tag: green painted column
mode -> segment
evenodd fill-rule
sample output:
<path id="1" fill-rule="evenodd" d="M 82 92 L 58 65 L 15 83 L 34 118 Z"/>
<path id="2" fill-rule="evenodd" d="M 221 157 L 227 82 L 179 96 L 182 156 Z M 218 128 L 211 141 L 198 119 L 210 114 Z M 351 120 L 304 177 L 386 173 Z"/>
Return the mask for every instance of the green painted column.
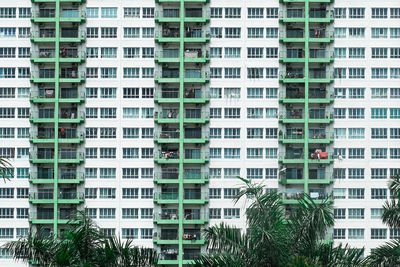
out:
<path id="1" fill-rule="evenodd" d="M 179 104 L 179 128 L 180 132 L 179 139 L 179 152 L 180 154 L 179 161 L 179 212 L 178 239 L 179 243 L 178 252 L 178 265 L 179 267 L 183 266 L 183 231 L 184 209 L 183 200 L 184 202 L 184 185 L 183 181 L 184 177 L 184 164 L 183 164 L 185 155 L 184 146 L 184 118 L 185 114 L 184 105 L 184 79 L 185 75 L 184 54 L 184 48 L 185 26 L 184 20 L 185 14 L 185 7 L 184 0 L 180 0 L 180 31 L 179 64 Z"/>
<path id="2" fill-rule="evenodd" d="M 304 130 L 304 166 L 303 170 L 304 180 L 304 192 L 308 194 L 309 192 L 309 152 L 308 154 L 309 148 L 309 0 L 305 0 L 305 24 L 304 28 L 305 40 L 305 47 L 304 45 L 305 53 L 305 59 L 304 70 L 305 84 L 304 115 L 305 119 Z"/>
<path id="3" fill-rule="evenodd" d="M 54 110 L 55 108 L 54 117 L 55 117 L 54 124 L 54 133 L 55 137 L 54 148 L 54 183 L 53 185 L 54 203 L 53 207 L 54 211 L 54 217 L 53 230 L 55 237 L 58 235 L 58 198 L 59 194 L 58 193 L 58 168 L 59 148 L 58 139 L 59 117 L 59 94 L 60 90 L 59 86 L 60 66 L 59 58 L 60 54 L 59 55 L 60 47 L 60 9 L 61 11 L 60 4 L 60 0 L 56 0 L 56 8 L 55 12 L 56 16 L 56 20 L 55 25 L 56 29 L 55 58 L 55 66 L 54 64 L 55 70 L 55 95 Z"/>

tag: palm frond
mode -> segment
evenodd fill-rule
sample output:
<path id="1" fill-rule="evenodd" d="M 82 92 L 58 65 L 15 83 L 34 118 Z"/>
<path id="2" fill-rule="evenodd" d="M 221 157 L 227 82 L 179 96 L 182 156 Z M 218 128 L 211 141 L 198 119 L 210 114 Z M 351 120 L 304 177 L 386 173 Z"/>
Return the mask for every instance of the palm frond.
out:
<path id="1" fill-rule="evenodd" d="M 400 266 L 400 240 L 396 239 L 386 243 L 378 248 L 374 249 L 368 257 L 369 262 L 371 267 L 372 266 L 383 267 Z"/>
<path id="2" fill-rule="evenodd" d="M 10 180 L 10 176 L 11 178 L 13 175 L 13 171 L 12 173 L 13 168 L 11 164 L 8 159 L 4 158 L 0 158 L 0 175 L 3 179 L 4 182 L 6 182 L 6 180 Z"/>

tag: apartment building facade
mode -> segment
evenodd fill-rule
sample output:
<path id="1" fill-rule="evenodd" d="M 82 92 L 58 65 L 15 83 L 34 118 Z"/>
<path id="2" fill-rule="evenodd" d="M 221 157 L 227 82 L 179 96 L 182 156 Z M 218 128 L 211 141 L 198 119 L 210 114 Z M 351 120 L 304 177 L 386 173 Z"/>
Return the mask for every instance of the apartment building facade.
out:
<path id="1" fill-rule="evenodd" d="M 106 234 L 135 239 L 135 245 L 154 247 L 161 253 L 160 264 L 184 266 L 205 250 L 201 229 L 222 222 L 245 228 L 245 201 L 233 204 L 232 199 L 243 185 L 236 177 L 244 177 L 280 193 L 289 213 L 302 195 L 307 192 L 317 202 L 328 196 L 334 203 L 336 224 L 327 238 L 359 248 L 366 247 L 366 255 L 376 246 L 400 234 L 399 229 L 389 229 L 381 223 L 382 203 L 391 196 L 387 186 L 388 177 L 400 173 L 400 66 L 400 3 L 395 0 L 376 1 L 314 0 L 272 0 L 268 1 L 186 0 L 103 1 L 97 0 L 25 0 L 16 2 L 5 2 L 0 5 L 0 155 L 11 160 L 10 180 L 0 188 L 0 244 L 27 235 L 30 227 L 43 227 L 49 234 L 58 235 L 67 227 L 66 222 L 75 211 L 85 209 Z M 17 266 L 6 251 L 0 249 L 0 265 Z"/>

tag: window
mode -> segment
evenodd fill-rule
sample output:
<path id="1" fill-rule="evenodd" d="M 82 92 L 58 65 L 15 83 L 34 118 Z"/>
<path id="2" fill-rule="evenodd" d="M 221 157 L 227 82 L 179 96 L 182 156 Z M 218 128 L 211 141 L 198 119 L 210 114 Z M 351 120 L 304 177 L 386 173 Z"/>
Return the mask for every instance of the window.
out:
<path id="1" fill-rule="evenodd" d="M 142 128 L 142 138 L 145 139 L 152 139 L 154 136 L 154 128 Z"/>
<path id="2" fill-rule="evenodd" d="M 142 118 L 147 119 L 153 118 L 154 117 L 153 113 L 154 115 L 154 108 L 142 108 Z M 142 97 L 145 98 L 149 98 L 147 97 Z"/>
<path id="3" fill-rule="evenodd" d="M 97 179 L 97 168 L 85 168 L 85 178 L 88 179 Z"/>
<path id="4" fill-rule="evenodd" d="M 250 47 L 248 48 L 247 49 L 247 57 L 250 58 L 263 58 L 264 56 L 263 54 L 264 48 L 256 47 Z"/>
<path id="5" fill-rule="evenodd" d="M 387 98 L 387 90 L 388 92 L 387 88 L 371 88 L 371 97 L 372 99 L 383 98 Z"/>
<path id="6" fill-rule="evenodd" d="M 349 18 L 365 18 L 365 8 L 349 8 Z"/>
<path id="7" fill-rule="evenodd" d="M 86 37 L 89 38 L 98 38 L 99 36 L 99 32 L 97 27 L 90 27 L 86 28 Z"/>
<path id="8" fill-rule="evenodd" d="M 0 8 L 0 18 L 16 18 L 16 8 L 7 8 L 4 7 Z"/>
<path id="9" fill-rule="evenodd" d="M 139 98 L 139 88 L 123 88 L 123 98 Z"/>
<path id="10" fill-rule="evenodd" d="M 219 208 L 210 208 L 209 211 L 209 218 L 212 219 L 221 219 L 221 209 Z"/>
<path id="11" fill-rule="evenodd" d="M 400 128 L 390 128 L 390 138 L 393 139 L 400 139 Z"/>
<path id="12" fill-rule="evenodd" d="M 99 9 L 97 8 L 90 7 L 92 8 L 87 7 L 86 10 L 86 17 L 89 18 L 98 18 L 99 16 Z"/>
<path id="13" fill-rule="evenodd" d="M 0 48 L 0 58 L 15 58 L 16 56 L 16 48 L 6 47 L 2 48 Z"/>
<path id="14" fill-rule="evenodd" d="M 15 38 L 16 36 L 16 28 L 14 27 L 0 27 L 0 38 Z"/>
<path id="15" fill-rule="evenodd" d="M 11 78 L 15 78 L 15 68 L 0 68 L 0 78 L 7 78 L 5 79 Z"/>
<path id="16" fill-rule="evenodd" d="M 23 27 L 21 28 L 22 27 L 18 28 L 18 38 L 29 38 L 31 36 L 30 32 L 30 28 L 28 27 Z"/>
<path id="17" fill-rule="evenodd" d="M 240 117 L 240 108 L 225 108 L 224 110 L 224 114 L 225 118 L 235 119 L 239 119 Z"/>
<path id="18" fill-rule="evenodd" d="M 349 68 L 349 79 L 364 79 L 365 77 L 365 68 Z"/>
<path id="19" fill-rule="evenodd" d="M 273 119 L 278 118 L 278 109 L 276 108 L 266 108 L 266 117 L 264 118 L 269 119 Z"/>
<path id="20" fill-rule="evenodd" d="M 346 197 L 346 189 L 344 188 L 334 188 L 333 193 L 334 199 L 345 199 Z"/>
<path id="21" fill-rule="evenodd" d="M 153 179 L 153 168 L 141 168 L 141 178 L 144 179 Z"/>
<path id="22" fill-rule="evenodd" d="M 123 108 L 123 118 L 139 118 L 139 108 Z"/>
<path id="23" fill-rule="evenodd" d="M 0 228 L 0 239 L 10 239 L 14 238 L 14 229 L 12 228 Z"/>
<path id="24" fill-rule="evenodd" d="M 264 16 L 264 8 L 248 8 L 248 18 L 263 18 Z"/>
<path id="25" fill-rule="evenodd" d="M 400 58 L 400 48 L 390 48 L 390 58 L 398 58 L 396 59 Z"/>
<path id="26" fill-rule="evenodd" d="M 128 159 L 139 158 L 139 149 L 137 148 L 123 148 L 123 159 Z"/>
<path id="27" fill-rule="evenodd" d="M 349 48 L 349 58 L 365 58 L 365 48 Z"/>
<path id="28" fill-rule="evenodd" d="M 374 119 L 386 119 L 387 117 L 387 108 L 371 108 L 371 118 Z"/>
<path id="29" fill-rule="evenodd" d="M 390 18 L 400 18 L 400 8 L 390 8 Z"/>
<path id="30" fill-rule="evenodd" d="M 387 139 L 387 129 L 385 128 L 371 128 L 371 138 L 374 139 Z"/>
<path id="31" fill-rule="evenodd" d="M 386 239 L 387 237 L 387 229 L 380 229 L 372 228 L 371 231 L 371 239 Z"/>
<path id="32" fill-rule="evenodd" d="M 226 47 L 225 50 L 225 58 L 240 58 L 241 56 L 241 48 L 230 47 Z"/>
<path id="33" fill-rule="evenodd" d="M 225 74 L 225 79 L 240 79 L 241 77 L 240 68 L 224 68 Z"/>
<path id="34" fill-rule="evenodd" d="M 117 48 L 109 47 L 102 47 L 101 50 L 101 58 L 117 58 Z"/>
<path id="35" fill-rule="evenodd" d="M 364 179 L 364 169 L 362 168 L 349 168 L 348 171 L 348 179 Z"/>
<path id="36" fill-rule="evenodd" d="M 381 217 L 383 214 L 383 208 L 371 208 L 371 219 L 381 219 Z"/>
<path id="37" fill-rule="evenodd" d="M 142 228 L 141 231 L 141 239 L 152 239 L 153 237 L 153 229 L 151 228 Z"/>
<path id="38" fill-rule="evenodd" d="M 278 149 L 276 148 L 267 148 L 265 149 L 266 159 L 277 159 L 278 157 Z"/>
<path id="39" fill-rule="evenodd" d="M 266 168 L 265 171 L 266 177 L 264 178 L 269 179 L 277 179 L 278 177 L 278 169 L 276 168 Z"/>
<path id="40" fill-rule="evenodd" d="M 334 34 L 335 38 L 346 38 L 347 36 L 347 29 L 345 28 L 334 28 Z"/>
<path id="41" fill-rule="evenodd" d="M 154 38 L 154 28 L 152 27 L 143 27 L 142 30 L 142 38 Z"/>
<path id="42" fill-rule="evenodd" d="M 212 179 L 221 179 L 221 168 L 210 168 L 209 171 L 209 178 Z"/>
<path id="43" fill-rule="evenodd" d="M 154 152 L 153 153 L 153 148 L 142 148 L 142 157 L 140 158 L 145 159 L 149 159 L 153 158 Z"/>
<path id="44" fill-rule="evenodd" d="M 364 159 L 364 148 L 349 148 L 349 159 Z"/>
<path id="45" fill-rule="evenodd" d="M 224 188 L 224 199 L 233 199 L 237 194 L 238 196 L 238 194 L 240 190 L 239 188 Z"/>
<path id="46" fill-rule="evenodd" d="M 101 30 L 101 38 L 117 38 L 117 27 L 102 27 Z"/>
<path id="47" fill-rule="evenodd" d="M 393 79 L 400 79 L 400 68 L 390 68 L 390 78 Z"/>
<path id="48" fill-rule="evenodd" d="M 263 98 L 263 88 L 247 88 L 247 98 L 251 99 L 256 98 Z"/>
<path id="49" fill-rule="evenodd" d="M 116 169 L 114 168 L 100 168 L 100 179 L 116 179 Z"/>
<path id="50" fill-rule="evenodd" d="M 139 68 L 123 68 L 123 78 L 139 78 Z"/>
<path id="51" fill-rule="evenodd" d="M 240 148 L 224 148 L 224 158 L 227 159 L 240 159 Z"/>
<path id="52" fill-rule="evenodd" d="M 343 159 L 347 158 L 346 157 L 346 149 L 344 148 L 334 148 L 334 158 L 336 159 L 341 157 Z"/>
<path id="53" fill-rule="evenodd" d="M 27 237 L 29 233 L 29 229 L 27 228 L 16 228 L 16 238 L 22 238 Z"/>
<path id="54" fill-rule="evenodd" d="M 31 16 L 31 8 L 19 8 L 19 18 L 30 18 Z"/>
<path id="55" fill-rule="evenodd" d="M 149 7 L 145 8 L 145 6 L 142 10 L 143 16 L 142 14 L 143 18 L 154 18 L 154 8 Z"/>
<path id="56" fill-rule="evenodd" d="M 334 68 L 334 78 L 336 79 L 340 79 L 344 78 L 342 79 L 346 78 L 346 68 Z"/>
<path id="57" fill-rule="evenodd" d="M 387 58 L 388 54 L 388 49 L 386 48 L 371 48 L 372 54 L 371 58 Z"/>
<path id="58" fill-rule="evenodd" d="M 141 219 L 152 219 L 153 217 L 153 209 L 151 208 L 141 208 Z"/>
<path id="59" fill-rule="evenodd" d="M 122 239 L 138 239 L 138 229 L 136 228 L 122 228 Z"/>
<path id="60" fill-rule="evenodd" d="M 240 139 L 240 128 L 225 128 L 224 131 L 224 138 L 229 139 Z"/>
<path id="61" fill-rule="evenodd" d="M 137 168 L 123 168 L 122 171 L 122 179 L 138 179 L 139 177 L 139 173 L 138 175 L 139 169 Z"/>
<path id="62" fill-rule="evenodd" d="M 348 191 L 348 196 L 349 194 L 348 198 L 351 199 L 364 199 L 364 193 L 365 189 L 363 188 L 349 188 Z"/>
<path id="63" fill-rule="evenodd" d="M 222 109 L 220 108 L 210 108 L 210 118 L 216 119 L 217 118 L 222 118 Z"/>
<path id="64" fill-rule="evenodd" d="M 13 128 L 0 128 L 0 138 L 15 138 L 15 129 Z"/>
<path id="65" fill-rule="evenodd" d="M 215 48 L 210 48 L 210 57 L 213 58 L 222 58 L 222 48 L 217 48 L 213 47 Z"/>
<path id="66" fill-rule="evenodd" d="M 225 28 L 225 38 L 232 38 L 234 39 L 241 38 L 241 28 Z"/>
<path id="67" fill-rule="evenodd" d="M 241 16 L 241 8 L 225 8 L 225 18 L 240 18 Z"/>
<path id="68" fill-rule="evenodd" d="M 99 198 L 102 199 L 115 199 L 116 197 L 116 189 L 114 188 L 99 188 L 100 196 Z"/>
<path id="69" fill-rule="evenodd" d="M 364 113 L 364 108 L 349 108 L 348 111 L 349 111 L 349 115 L 348 118 L 351 119 L 364 119 L 365 117 Z"/>
<path id="70" fill-rule="evenodd" d="M 372 75 L 372 79 L 387 79 L 387 77 L 388 73 L 387 68 L 373 68 L 371 69 Z"/>
<path id="71" fill-rule="evenodd" d="M 124 27 L 124 38 L 139 38 L 140 36 L 140 28 L 133 27 L 129 27 L 129 28 Z M 137 54 L 139 54 L 139 51 L 137 51 Z M 138 48 L 137 48 L 138 50 L 140 49 Z M 133 47 L 132 49 L 134 49 Z"/>
<path id="72" fill-rule="evenodd" d="M 122 198 L 125 199 L 138 199 L 139 192 L 138 188 L 122 188 Z"/>
<path id="73" fill-rule="evenodd" d="M 209 198 L 212 199 L 221 199 L 221 188 L 210 188 L 209 191 Z"/>
<path id="74" fill-rule="evenodd" d="M 27 198 L 29 197 L 29 188 L 17 188 L 17 195 L 16 197 L 20 199 Z"/>
<path id="75" fill-rule="evenodd" d="M 346 219 L 346 209 L 342 208 L 340 209 L 334 209 L 334 219 Z"/>
<path id="76" fill-rule="evenodd" d="M 400 28 L 390 28 L 390 38 L 395 39 L 400 38 Z M 1 27 L 0 30 L 1 32 Z"/>
<path id="77" fill-rule="evenodd" d="M 278 18 L 278 8 L 266 8 L 266 18 Z"/>
<path id="78" fill-rule="evenodd" d="M 346 18 L 346 8 L 334 8 L 334 17 L 337 18 Z"/>
<path id="79" fill-rule="evenodd" d="M 17 179 L 28 179 L 30 175 L 29 174 L 29 168 L 17 168 Z"/>
<path id="80" fill-rule="evenodd" d="M 371 171 L 371 179 L 386 179 L 387 177 L 387 169 L 381 168 L 372 168 Z"/>
<path id="81" fill-rule="evenodd" d="M 23 88 L 18 88 L 18 98 L 28 98 L 30 94 L 30 88 L 25 88 L 25 87 Z"/>
<path id="82" fill-rule="evenodd" d="M 117 8 L 103 8 L 105 7 L 101 8 L 101 17 L 104 18 L 117 18 Z"/>
<path id="83" fill-rule="evenodd" d="M 334 54 L 335 58 L 346 58 L 346 48 L 334 48 Z"/>
<path id="84" fill-rule="evenodd" d="M 388 38 L 388 29 L 386 28 L 371 28 L 371 38 L 379 38 L 377 39 L 384 38 Z"/>
<path id="85" fill-rule="evenodd" d="M 210 34 L 211 38 L 222 38 L 222 27 L 211 27 L 210 30 Z"/>
<path id="86" fill-rule="evenodd" d="M 138 213 L 138 208 L 123 208 L 122 211 L 122 219 L 137 219 L 139 218 Z"/>
<path id="87" fill-rule="evenodd" d="M 388 9 L 386 8 L 372 8 L 372 18 L 377 19 L 383 19 L 388 17 L 388 11 L 387 13 Z"/>
<path id="88" fill-rule="evenodd" d="M 278 48 L 268 47 L 266 49 L 266 58 L 278 58 Z"/>
<path id="89" fill-rule="evenodd" d="M 250 119 L 262 119 L 263 117 L 263 108 L 247 108 L 247 118 Z"/>
<path id="90" fill-rule="evenodd" d="M 14 188 L 0 188 L 0 198 L 14 198 Z"/>
<path id="91" fill-rule="evenodd" d="M 29 217 L 29 209 L 27 208 L 17 208 L 16 211 L 17 209 L 17 214 L 16 218 L 19 219 L 28 219 Z M 28 190 L 30 189 L 26 188 L 27 189 L 22 191 L 25 191 L 24 194 L 25 197 L 21 197 L 24 198 L 28 198 L 29 195 Z"/>
<path id="92" fill-rule="evenodd" d="M 29 138 L 29 128 L 20 128 L 16 129 L 18 130 L 17 134 L 17 138 Z"/>
<path id="93" fill-rule="evenodd" d="M 124 8 L 124 18 L 140 18 L 140 8 Z"/>
<path id="94" fill-rule="evenodd" d="M 263 169 L 261 168 L 247 168 L 247 179 L 263 179 Z"/>
<path id="95" fill-rule="evenodd" d="M 335 98 L 344 99 L 346 98 L 346 88 L 334 88 L 334 96 Z"/>
<path id="96" fill-rule="evenodd" d="M 344 168 L 334 168 L 333 171 L 333 178 L 336 179 L 345 179 L 346 175 L 346 169 Z"/>
<path id="97" fill-rule="evenodd" d="M 266 135 L 266 139 L 277 139 L 278 137 L 278 129 L 276 128 L 267 128 L 265 129 Z"/>
<path id="98" fill-rule="evenodd" d="M 262 79 L 263 77 L 263 70 L 265 69 L 261 68 L 247 68 L 247 78 L 250 79 Z"/>
<path id="99" fill-rule="evenodd" d="M 365 28 L 349 28 L 349 37 L 352 38 L 364 38 L 365 36 Z"/>
<path id="100" fill-rule="evenodd" d="M 224 219 L 239 219 L 240 217 L 240 209 L 236 208 L 224 208 Z"/>
<path id="101" fill-rule="evenodd" d="M 264 36 L 264 28 L 247 28 L 248 34 L 248 36 L 247 37 L 251 39 L 254 38 L 263 38 Z"/>
<path id="102" fill-rule="evenodd" d="M 346 229 L 341 229 L 343 228 L 337 229 L 339 228 L 334 228 L 333 231 L 333 239 L 345 239 L 345 235 Z"/>
<path id="103" fill-rule="evenodd" d="M 101 72 L 101 78 L 117 78 L 117 68 L 100 68 Z"/>
<path id="104" fill-rule="evenodd" d="M 337 119 L 345 119 L 346 117 L 346 108 L 334 108 L 334 118 Z"/>
<path id="105" fill-rule="evenodd" d="M 356 229 L 350 228 L 352 229 L 348 229 L 348 239 L 364 239 L 364 229 Z"/>
<path id="106" fill-rule="evenodd" d="M 247 148 L 247 159 L 262 159 L 263 155 L 263 149 L 261 148 Z"/>
<path id="107" fill-rule="evenodd" d="M 86 88 L 86 95 L 85 93 L 86 98 L 97 98 L 98 96 L 98 88 Z"/>
<path id="108" fill-rule="evenodd" d="M 349 213 L 348 218 L 351 219 L 364 219 L 364 209 L 359 208 L 355 209 L 353 208 L 349 208 L 348 211 L 348 215 Z"/>
<path id="109" fill-rule="evenodd" d="M 224 179 L 236 179 L 238 175 L 239 177 L 240 175 L 240 168 L 224 168 Z"/>
<path id="110" fill-rule="evenodd" d="M 211 8 L 211 18 L 222 18 L 223 8 Z"/>
<path id="111" fill-rule="evenodd" d="M 263 128 L 248 128 L 247 131 L 247 138 L 250 139 L 262 139 L 263 137 Z"/>
<path id="112" fill-rule="evenodd" d="M 98 78 L 98 68 L 86 68 L 86 78 Z"/>
<path id="113" fill-rule="evenodd" d="M 348 138 L 351 139 L 364 139 L 365 137 L 365 129 L 363 128 L 349 128 L 348 131 Z"/>
<path id="114" fill-rule="evenodd" d="M 390 148 L 390 159 L 400 159 L 400 148 Z"/>
<path id="115" fill-rule="evenodd" d="M 278 28 L 266 28 L 266 36 L 267 40 L 269 38 L 278 38 Z"/>

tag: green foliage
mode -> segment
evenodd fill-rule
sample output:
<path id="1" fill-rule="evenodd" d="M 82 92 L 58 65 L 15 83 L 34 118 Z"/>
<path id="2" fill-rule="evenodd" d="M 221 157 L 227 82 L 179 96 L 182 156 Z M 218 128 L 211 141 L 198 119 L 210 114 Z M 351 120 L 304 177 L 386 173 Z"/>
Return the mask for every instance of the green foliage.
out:
<path id="1" fill-rule="evenodd" d="M 263 187 L 241 178 L 246 185 L 233 201 L 237 202 L 244 197 L 250 202 L 246 211 L 247 223 L 247 231 L 241 231 L 237 228 L 222 223 L 205 230 L 205 237 L 208 243 L 209 254 L 202 255 L 193 266 L 216 267 L 232 266 L 237 267 L 257 266 L 274 267 L 342 267 L 367 266 L 362 258 L 363 250 L 356 250 L 346 246 L 341 246 L 334 247 L 333 242 L 323 243 L 327 235 L 327 229 L 334 225 L 333 210 L 332 202 L 328 199 L 317 204 L 312 198 L 306 195 L 288 214 L 282 202 L 280 196 L 275 193 L 263 193 Z"/>
<path id="2" fill-rule="evenodd" d="M 57 238 L 47 235 L 40 229 L 35 232 L 31 231 L 28 237 L 7 243 L 2 247 L 11 251 L 15 260 L 21 260 L 32 263 L 39 266 L 50 266 L 59 267 L 63 266 L 78 267 L 91 267 L 95 266 L 104 267 L 118 267 L 122 266 L 145 267 L 157 266 L 158 257 L 157 252 L 152 249 L 133 246 L 132 240 L 128 240 L 123 242 L 118 238 L 105 236 L 91 219 L 83 213 L 79 212 L 76 218 L 70 220 L 69 225 L 70 229 L 64 232 Z"/>
<path id="3" fill-rule="evenodd" d="M 10 176 L 12 176 L 13 175 L 12 170 L 12 166 L 8 160 L 4 158 L 0 158 L 0 175 L 3 179 L 5 183 L 6 180 L 10 180 Z"/>

